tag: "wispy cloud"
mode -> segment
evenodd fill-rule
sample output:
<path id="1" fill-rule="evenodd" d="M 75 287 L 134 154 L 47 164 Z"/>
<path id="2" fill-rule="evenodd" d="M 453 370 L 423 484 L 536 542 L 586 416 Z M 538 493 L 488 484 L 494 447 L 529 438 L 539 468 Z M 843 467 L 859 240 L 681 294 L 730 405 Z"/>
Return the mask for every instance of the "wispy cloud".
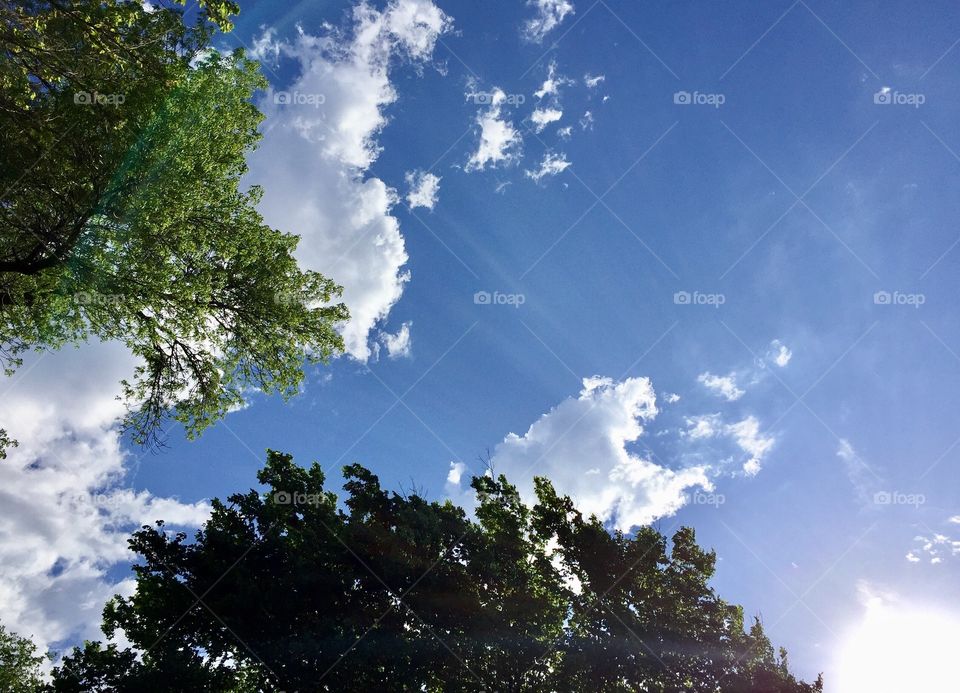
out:
<path id="1" fill-rule="evenodd" d="M 560 25 L 567 16 L 574 13 L 574 5 L 567 0 L 528 0 L 527 5 L 535 9 L 536 15 L 525 22 L 522 29 L 522 34 L 527 40 L 538 43 L 543 41 L 546 35 Z"/>
<path id="2" fill-rule="evenodd" d="M 525 175 L 536 182 L 540 182 L 543 178 L 555 176 L 567 169 L 571 164 L 563 153 L 558 154 L 547 152 L 544 158 L 536 170 L 526 170 Z"/>

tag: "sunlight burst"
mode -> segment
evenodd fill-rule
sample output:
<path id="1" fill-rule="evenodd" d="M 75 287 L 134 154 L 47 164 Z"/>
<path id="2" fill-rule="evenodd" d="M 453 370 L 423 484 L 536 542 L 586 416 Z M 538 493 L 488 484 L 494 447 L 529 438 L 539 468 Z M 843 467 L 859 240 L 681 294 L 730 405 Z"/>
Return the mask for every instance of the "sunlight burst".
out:
<path id="1" fill-rule="evenodd" d="M 833 690 L 844 693 L 902 693 L 906 691 L 944 691 L 956 684 L 956 643 L 960 641 L 960 619 L 941 611 L 883 605 L 871 605 L 864 620 L 852 633 L 841 650 L 837 686 Z"/>

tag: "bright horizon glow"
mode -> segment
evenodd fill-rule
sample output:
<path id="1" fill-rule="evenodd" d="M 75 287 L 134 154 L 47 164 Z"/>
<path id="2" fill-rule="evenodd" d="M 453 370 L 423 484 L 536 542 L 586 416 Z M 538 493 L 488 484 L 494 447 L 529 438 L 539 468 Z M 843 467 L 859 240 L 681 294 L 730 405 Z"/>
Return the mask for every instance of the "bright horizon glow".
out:
<path id="1" fill-rule="evenodd" d="M 904 693 L 908 691 L 945 691 L 950 682 L 956 682 L 956 646 L 960 639 L 960 618 L 941 610 L 874 603 L 869 606 L 863 622 L 853 630 L 840 650 L 836 680 L 828 683 L 828 690 L 840 693 Z"/>

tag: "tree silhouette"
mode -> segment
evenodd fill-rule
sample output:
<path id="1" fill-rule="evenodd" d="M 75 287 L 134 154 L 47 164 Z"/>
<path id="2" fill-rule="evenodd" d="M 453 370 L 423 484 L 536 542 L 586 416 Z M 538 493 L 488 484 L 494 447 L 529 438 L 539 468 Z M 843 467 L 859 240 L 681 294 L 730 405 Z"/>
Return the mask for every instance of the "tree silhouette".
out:
<path id="1" fill-rule="evenodd" d="M 479 476 L 472 481 L 478 501 L 473 520 L 461 507 L 383 491 L 375 474 L 356 464 L 345 468 L 347 494 L 342 506 L 325 487 L 321 467 L 299 468 L 289 455 L 271 451 L 258 477 L 266 492 L 251 490 L 214 503 L 211 518 L 193 540 L 168 532 L 161 521 L 136 532 L 130 542 L 137 555 L 135 595 L 115 598 L 104 611 L 104 631 L 110 637 L 120 628 L 135 648 L 126 651 L 92 642 L 74 651 L 55 672 L 53 691 L 370 691 L 734 691 L 798 693 L 820 691 L 823 685 L 798 682 L 788 671 L 785 652 L 776 655 L 758 619 L 745 632 L 743 610 L 720 599 L 709 585 L 716 556 L 698 547 L 692 528 L 680 529 L 669 541 L 649 526 L 631 535 L 609 531 L 594 517 L 586 518 L 544 478 L 536 480 L 537 504 L 528 508 L 504 477 Z"/>

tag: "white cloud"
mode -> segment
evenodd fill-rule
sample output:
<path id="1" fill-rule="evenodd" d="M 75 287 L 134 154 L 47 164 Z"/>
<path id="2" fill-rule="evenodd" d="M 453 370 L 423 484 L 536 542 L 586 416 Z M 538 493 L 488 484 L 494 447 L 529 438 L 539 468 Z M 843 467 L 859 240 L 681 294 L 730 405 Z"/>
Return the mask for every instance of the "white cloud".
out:
<path id="1" fill-rule="evenodd" d="M 496 473 L 502 473 L 517 486 L 527 501 L 533 500 L 533 477 L 542 475 L 551 480 L 561 494 L 570 495 L 583 512 L 592 513 L 624 530 L 673 514 L 686 502 L 685 490 L 696 487 L 712 490 L 707 466 L 696 466 L 673 470 L 626 449 L 643 435 L 645 425 L 657 415 L 655 394 L 649 378 L 629 378 L 619 381 L 601 377 L 584 378 L 580 396 L 568 398 L 542 416 L 521 436 L 511 433 L 494 449 L 491 462 Z M 583 473 L 588 465 L 593 473 Z"/>
<path id="2" fill-rule="evenodd" d="M 749 476 L 754 476 L 760 471 L 763 460 L 766 455 L 773 447 L 775 440 L 772 436 L 765 436 L 760 433 L 759 421 L 754 416 L 749 416 L 736 423 L 727 425 L 724 431 L 734 439 L 743 451 L 749 455 L 749 459 L 743 464 L 743 471 Z"/>
<path id="3" fill-rule="evenodd" d="M 537 108 L 530 116 L 531 120 L 534 124 L 534 131 L 538 133 L 542 132 L 549 124 L 560 120 L 562 116 L 562 110 L 551 108 Z"/>
<path id="4" fill-rule="evenodd" d="M 490 94 L 490 103 L 487 109 L 478 113 L 475 122 L 480 128 L 480 139 L 477 150 L 468 160 L 464 170 L 482 170 L 488 166 L 494 167 L 501 164 L 509 164 L 516 160 L 522 145 L 522 137 L 510 121 L 503 117 L 503 106 L 506 101 L 506 95 L 500 88 L 495 88 Z"/>
<path id="5" fill-rule="evenodd" d="M 527 5 L 535 8 L 537 15 L 524 23 L 522 33 L 527 40 L 539 43 L 569 15 L 574 13 L 574 5 L 567 0 L 528 0 Z"/>
<path id="6" fill-rule="evenodd" d="M 871 491 L 877 486 L 875 482 L 879 481 L 876 474 L 860 456 L 849 441 L 845 439 L 840 439 L 838 448 L 836 453 L 843 463 L 848 477 L 856 492 L 858 500 L 865 504 L 872 501 Z"/>
<path id="7" fill-rule="evenodd" d="M 776 339 L 771 342 L 770 349 L 767 354 L 766 359 L 776 364 L 777 366 L 782 368 L 788 365 L 794 353 L 785 345 Z"/>
<path id="8" fill-rule="evenodd" d="M 462 462 L 451 462 L 447 478 L 447 483 L 455 487 L 459 487 L 461 484 L 461 480 L 463 475 L 467 469 L 466 465 Z"/>
<path id="9" fill-rule="evenodd" d="M 731 372 L 728 376 L 716 376 L 709 372 L 704 372 L 698 376 L 698 381 L 715 394 L 721 396 L 728 401 L 735 401 L 745 394 L 744 390 L 740 389 L 736 383 L 736 374 Z"/>
<path id="10" fill-rule="evenodd" d="M 276 40 L 275 32 L 272 28 L 268 28 L 258 37 L 254 38 L 252 45 L 248 51 L 248 56 L 252 59 L 275 66 L 278 64 L 281 53 L 281 46 L 280 42 Z"/>
<path id="11" fill-rule="evenodd" d="M 439 185 L 441 178 L 431 173 L 417 170 L 405 173 L 405 180 L 409 189 L 406 199 L 410 208 L 424 207 L 431 211 L 437 202 L 439 190 Z"/>
<path id="12" fill-rule="evenodd" d="M 29 358 L 13 383 L 3 382 L 7 394 L 0 401 L 0 420 L 19 444 L 0 465 L 0 608 L 7 628 L 33 638 L 42 649 L 63 640 L 102 639 L 99 628 L 104 602 L 116 593 L 131 594 L 133 579 L 116 580 L 107 574 L 110 569 L 133 559 L 126 545 L 131 531 L 162 518 L 173 525 L 199 526 L 210 514 L 207 503 L 186 504 L 129 488 L 128 475 L 138 462 L 122 450 L 115 422 L 125 409 L 116 398 L 120 391 L 119 380 L 131 377 L 137 361 L 120 344 L 96 344 Z"/>
<path id="13" fill-rule="evenodd" d="M 907 554 L 907 560 L 911 562 L 918 562 L 926 557 L 931 565 L 941 564 L 945 558 L 952 558 L 960 555 L 960 540 L 941 533 L 935 533 L 931 536 L 914 536 L 914 542 L 919 543 L 919 548 L 913 549 Z M 955 518 L 949 518 L 948 522 L 954 523 Z"/>
<path id="14" fill-rule="evenodd" d="M 557 154 L 547 152 L 538 169 L 534 171 L 530 170 L 525 171 L 525 175 L 536 182 L 540 182 L 544 177 L 557 175 L 565 170 L 571 165 L 563 153 Z"/>
<path id="15" fill-rule="evenodd" d="M 596 76 L 592 76 L 588 73 L 589 74 L 584 75 L 584 82 L 587 87 L 592 89 L 597 87 L 601 82 L 605 81 L 605 75 L 601 74 Z"/>
<path id="16" fill-rule="evenodd" d="M 558 74 L 556 63 L 552 61 L 548 66 L 548 75 L 546 79 L 538 90 L 534 92 L 534 96 L 541 102 L 547 96 L 559 97 L 559 87 L 572 85 L 575 83 L 573 80 Z"/>
<path id="17" fill-rule="evenodd" d="M 475 507 L 476 503 L 475 491 L 469 485 L 474 475 L 465 463 L 458 461 L 451 461 L 444 488 L 448 498 L 457 505 L 469 510 Z"/>
<path id="18" fill-rule="evenodd" d="M 387 350 L 388 357 L 392 359 L 411 356 L 412 342 L 410 329 L 412 325 L 412 321 L 403 322 L 397 333 L 393 334 L 382 332 L 380 338 Z"/>
<path id="19" fill-rule="evenodd" d="M 363 361 L 371 355 L 370 334 L 400 297 L 410 274 L 402 269 L 408 259 L 397 219 L 390 214 L 398 195 L 380 179 L 365 174 L 381 150 L 375 139 L 387 122 L 382 110 L 398 98 L 390 79 L 390 70 L 402 61 L 421 63 L 430 60 L 437 37 L 451 27 L 451 20 L 429 0 L 392 0 L 382 12 L 362 3 L 354 8 L 351 31 L 325 30 L 324 36 L 314 36 L 302 31 L 291 41 L 278 42 L 280 53 L 298 61 L 299 75 L 281 92 L 270 90 L 258 105 L 265 112 L 264 137 L 258 150 L 250 158 L 249 182 L 263 185 L 264 194 L 260 207 L 267 224 L 302 236 L 296 253 L 302 265 L 324 273 L 344 287 L 343 299 L 352 314 L 342 331 L 348 354 Z"/>
<path id="20" fill-rule="evenodd" d="M 949 518 L 948 521 L 949 522 L 953 524 L 960 524 L 960 515 L 956 515 Z"/>
<path id="21" fill-rule="evenodd" d="M 712 438 L 718 435 L 723 429 L 721 418 L 719 413 L 688 417 L 685 421 L 688 428 L 683 434 L 694 440 Z"/>
<path id="22" fill-rule="evenodd" d="M 567 140 L 570 138 L 572 131 L 572 126 L 567 126 L 558 129 L 557 132 L 558 136 L 562 139 Z"/>
<path id="23" fill-rule="evenodd" d="M 582 117 L 579 122 L 582 130 L 593 129 L 594 121 L 594 117 L 591 111 L 587 110 Z"/>
<path id="24" fill-rule="evenodd" d="M 723 438 L 734 443 L 749 458 L 742 464 L 741 471 L 749 476 L 754 476 L 761 470 L 763 461 L 776 442 L 774 437 L 761 435 L 759 421 L 753 416 L 749 416 L 735 423 L 727 424 L 719 413 L 708 414 L 685 417 L 686 429 L 681 432 L 681 436 L 691 443 Z"/>

